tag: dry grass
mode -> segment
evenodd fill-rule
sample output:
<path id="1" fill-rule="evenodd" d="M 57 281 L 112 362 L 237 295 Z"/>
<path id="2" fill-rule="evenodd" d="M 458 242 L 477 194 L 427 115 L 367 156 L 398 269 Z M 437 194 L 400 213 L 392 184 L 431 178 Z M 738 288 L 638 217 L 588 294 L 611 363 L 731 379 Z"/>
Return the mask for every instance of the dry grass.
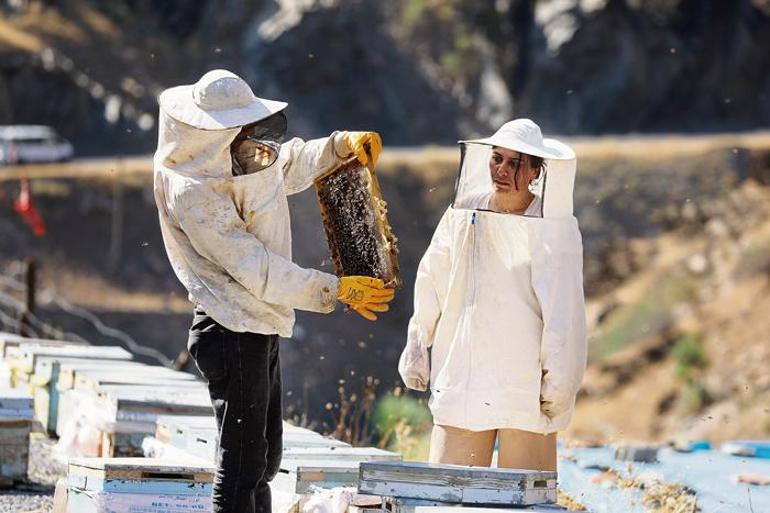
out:
<path id="1" fill-rule="evenodd" d="M 43 36 L 49 36 L 69 41 L 76 44 L 83 45 L 89 42 L 88 36 L 76 22 L 62 15 L 58 9 L 54 7 L 47 7 L 38 2 L 33 2 L 30 7 L 18 20 L 14 20 L 19 29 L 24 31 Z"/>
<path id="2" fill-rule="evenodd" d="M 5 166 L 0 174 L 0 182 L 17 180 L 24 177 L 35 178 L 111 178 L 118 175 L 122 176 L 133 175 L 146 175 L 152 173 L 152 157 L 129 157 L 120 159 L 112 158 L 85 158 L 62 164 L 33 164 L 10 166 Z"/>
<path id="3" fill-rule="evenodd" d="M 586 508 L 582 504 L 566 493 L 558 489 L 557 504 L 566 508 L 571 511 L 586 511 Z"/>
<path id="4" fill-rule="evenodd" d="M 150 313 L 157 312 L 185 314 L 190 313 L 190 303 L 184 295 L 180 294 L 170 295 L 158 292 L 146 292 L 126 291 L 103 277 L 83 273 L 59 267 L 43 274 L 43 285 L 62 297 L 85 308 L 96 311 L 107 309 L 114 312 Z"/>
<path id="5" fill-rule="evenodd" d="M 757 150 L 770 148 L 770 130 L 744 133 L 730 133 L 707 135 L 662 134 L 588 137 L 559 137 L 575 150 L 579 159 L 587 158 L 600 160 L 611 159 L 629 159 L 660 160 L 706 154 L 713 151 L 737 148 Z M 459 161 L 459 152 L 456 146 L 443 147 L 437 146 L 387 149 L 383 152 L 382 165 L 386 170 L 401 166 L 430 170 L 439 167 L 455 168 Z"/>
<path id="6" fill-rule="evenodd" d="M 641 489 L 642 493 L 642 503 L 647 513 L 697 513 L 699 509 L 695 492 L 681 483 L 668 483 L 657 480 L 644 480 L 632 478 L 619 480 L 618 485 L 621 487 Z"/>
<path id="7" fill-rule="evenodd" d="M 565 139 L 575 150 L 579 158 L 605 159 L 609 158 L 632 159 L 660 160 L 697 155 L 723 149 L 742 148 L 753 150 L 770 148 L 770 131 L 759 131 L 748 133 L 732 133 L 708 135 L 688 135 L 666 134 L 617 136 Z"/>
<path id="8" fill-rule="evenodd" d="M 120 30 L 108 17 L 98 12 L 83 5 L 79 5 L 78 8 L 83 21 L 91 30 L 103 37 L 108 38 L 112 38 L 119 34 Z"/>
<path id="9" fill-rule="evenodd" d="M 7 20 L 7 19 L 0 14 L 0 44 L 15 49 L 35 53 L 41 52 L 45 47 L 43 41 L 37 36 L 26 32 Z"/>
<path id="10" fill-rule="evenodd" d="M 740 134 L 698 135 L 666 135 L 600 137 L 564 139 L 575 148 L 580 159 L 642 160 L 649 163 L 650 159 L 669 159 L 676 156 L 696 155 L 719 149 L 741 148 L 770 150 L 770 131 Z M 459 162 L 459 152 L 457 147 L 424 146 L 420 147 L 392 147 L 384 149 L 379 163 L 378 172 L 383 175 L 392 175 L 404 170 L 417 175 L 428 185 L 437 185 L 454 178 Z M 60 177 L 87 178 L 105 176 L 108 171 L 129 174 L 146 174 L 152 172 L 152 158 L 148 156 L 134 156 L 122 159 L 108 158 L 79 159 L 70 163 L 11 166 L 4 167 L 0 180 L 15 180 L 23 176 L 34 178 L 43 177 Z M 0 16 L 0 43 L 7 34 L 3 27 L 10 26 L 13 30 L 8 34 L 15 34 L 22 38 L 28 37 L 42 45 L 40 40 L 16 29 Z M 581 169 L 590 171 L 590 166 Z M 35 42 L 26 43 L 35 46 Z"/>
<path id="11" fill-rule="evenodd" d="M 694 490 L 680 483 L 663 481 L 659 478 L 651 475 L 632 475 L 633 468 L 630 464 L 627 470 L 628 475 L 622 475 L 619 471 L 612 469 L 606 470 L 592 479 L 593 484 L 605 484 L 623 489 L 632 489 L 641 491 L 641 502 L 646 513 L 696 513 L 700 511 L 697 502 L 697 498 Z"/>

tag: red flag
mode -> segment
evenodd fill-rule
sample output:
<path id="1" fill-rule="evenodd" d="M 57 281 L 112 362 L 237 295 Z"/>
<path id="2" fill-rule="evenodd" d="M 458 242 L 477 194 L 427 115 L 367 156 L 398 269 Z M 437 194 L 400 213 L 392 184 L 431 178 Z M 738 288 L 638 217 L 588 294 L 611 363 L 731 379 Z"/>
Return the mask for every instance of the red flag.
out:
<path id="1" fill-rule="evenodd" d="M 14 202 L 14 208 L 16 211 L 30 227 L 36 236 L 41 237 L 46 234 L 46 229 L 43 220 L 33 205 L 28 180 L 27 178 L 21 178 L 21 188 L 19 196 Z"/>

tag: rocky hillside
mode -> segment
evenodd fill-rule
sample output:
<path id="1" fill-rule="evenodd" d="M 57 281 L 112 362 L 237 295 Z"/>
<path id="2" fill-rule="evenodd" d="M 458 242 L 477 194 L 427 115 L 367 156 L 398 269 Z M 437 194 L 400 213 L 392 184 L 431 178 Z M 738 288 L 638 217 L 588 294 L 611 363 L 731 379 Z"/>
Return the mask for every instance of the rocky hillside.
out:
<path id="1" fill-rule="evenodd" d="M 676 230 L 650 242 L 656 255 L 642 268 L 611 291 L 592 300 L 591 364 L 570 435 L 595 440 L 631 439 L 694 440 L 706 438 L 716 442 L 738 437 L 767 438 L 770 434 L 770 376 L 767 371 L 770 342 L 770 189 L 751 181 L 733 187 L 724 197 L 692 201 L 683 207 Z"/>
<path id="2" fill-rule="evenodd" d="M 768 125 L 770 112 L 770 4 L 765 0 L 505 0 L 490 2 L 470 0 L 258 0 L 198 1 L 120 0 L 101 2 L 90 0 L 4 0 L 0 2 L 0 123 L 37 122 L 57 125 L 84 153 L 149 152 L 154 144 L 155 96 L 166 86 L 190 82 L 211 67 L 229 67 L 243 74 L 261 95 L 289 100 L 292 131 L 303 136 L 320 135 L 341 127 L 378 129 L 389 144 L 452 143 L 459 137 L 487 131 L 513 116 L 534 116 L 547 131 L 574 134 L 751 129 Z"/>

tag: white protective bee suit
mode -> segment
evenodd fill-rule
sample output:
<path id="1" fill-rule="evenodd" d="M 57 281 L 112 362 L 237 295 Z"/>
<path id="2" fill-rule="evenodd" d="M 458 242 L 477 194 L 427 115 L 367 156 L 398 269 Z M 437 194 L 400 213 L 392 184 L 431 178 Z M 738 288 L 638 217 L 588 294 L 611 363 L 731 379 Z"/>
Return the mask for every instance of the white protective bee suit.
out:
<path id="1" fill-rule="evenodd" d="M 557 141 L 542 138 L 539 127 L 530 120 L 509 121 L 491 138 L 461 142 L 462 162 L 454 203 L 444 214 L 420 263 L 415 284 L 414 313 L 409 324 L 406 347 L 398 364 L 401 375 L 408 387 L 424 391 L 429 382 L 431 394 L 429 404 L 435 424 L 470 430 L 515 429 L 548 434 L 567 427 L 586 364 L 586 334 L 582 266 L 582 244 L 578 224 L 572 212 L 572 195 L 576 166 L 574 151 Z M 493 145 L 546 158 L 547 170 L 531 189 L 536 197 L 523 216 L 488 211 L 493 186 L 488 165 Z"/>
<path id="2" fill-rule="evenodd" d="M 231 144 L 242 126 L 278 112 L 287 104 L 256 98 L 240 78 L 222 69 L 207 73 L 195 86 L 182 86 L 168 90 L 160 97 L 159 144 L 154 159 L 154 190 L 165 247 L 175 273 L 189 292 L 190 300 L 230 331 L 291 336 L 295 318 L 294 309 L 326 313 L 334 311 L 339 281 L 334 275 L 301 267 L 292 262 L 290 223 L 287 195 L 300 192 L 311 186 L 315 177 L 329 170 L 352 153 L 339 131 L 326 138 L 307 141 L 296 138 L 281 145 L 278 159 L 269 167 L 256 173 L 234 177 L 232 171 Z M 206 104 L 216 97 L 230 98 L 233 107 Z M 225 95 L 211 94 L 214 88 L 233 88 Z M 209 112 L 221 112 L 215 120 Z"/>

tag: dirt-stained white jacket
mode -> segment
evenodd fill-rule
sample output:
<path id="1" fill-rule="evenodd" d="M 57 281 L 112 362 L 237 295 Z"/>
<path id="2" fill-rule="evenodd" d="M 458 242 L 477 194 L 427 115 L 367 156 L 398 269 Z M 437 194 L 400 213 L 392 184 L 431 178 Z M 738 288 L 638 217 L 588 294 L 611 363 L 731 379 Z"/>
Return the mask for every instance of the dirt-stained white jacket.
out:
<path id="1" fill-rule="evenodd" d="M 189 292 L 190 301 L 199 305 L 220 324 L 233 331 L 291 336 L 295 318 L 294 309 L 328 313 L 335 309 L 338 279 L 333 275 L 316 270 L 303 268 L 292 262 L 290 222 L 287 196 L 307 189 L 318 175 L 329 170 L 352 153 L 338 132 L 327 138 L 306 141 L 296 138 L 284 143 L 275 164 L 259 172 L 244 176 L 233 177 L 230 145 L 240 129 L 201 130 L 175 120 L 161 110 L 158 147 L 154 159 L 154 190 L 165 247 L 174 272 Z"/>
<path id="2" fill-rule="evenodd" d="M 399 363 L 400 374 L 410 388 L 420 389 L 430 382 L 430 408 L 436 424 L 476 431 L 495 429 L 517 429 L 547 434 L 567 427 L 586 364 L 586 334 L 582 268 L 582 243 L 577 221 L 572 214 L 572 187 L 575 169 L 573 160 L 570 168 L 550 169 L 546 176 L 542 217 L 502 214 L 485 210 L 486 205 L 455 205 L 445 212 L 419 265 L 415 286 L 414 313 L 409 324 L 406 347 Z M 488 173 L 483 157 L 480 173 Z M 541 400 L 549 403 L 541 409 Z"/>

